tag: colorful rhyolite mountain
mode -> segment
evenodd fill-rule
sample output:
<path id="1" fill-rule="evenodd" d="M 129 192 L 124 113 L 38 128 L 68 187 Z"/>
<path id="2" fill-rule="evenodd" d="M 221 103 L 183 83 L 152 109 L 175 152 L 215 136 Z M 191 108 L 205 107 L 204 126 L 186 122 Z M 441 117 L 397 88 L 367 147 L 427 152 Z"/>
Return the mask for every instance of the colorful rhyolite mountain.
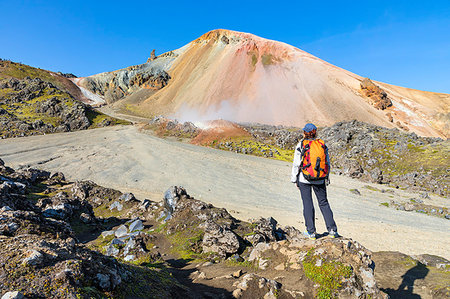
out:
<path id="1" fill-rule="evenodd" d="M 301 126 L 306 122 L 311 121 L 319 125 L 330 125 L 339 121 L 355 119 L 378 125 L 412 131 L 425 136 L 449 137 L 450 95 L 416 90 L 369 80 L 330 64 L 314 56 L 287 44 L 258 37 L 251 34 L 225 30 L 213 30 L 179 49 L 151 58 L 143 64 L 112 72 L 103 73 L 81 79 L 76 84 L 103 97 L 108 103 L 134 114 L 145 116 L 165 115 L 183 120 L 198 121 L 220 118 L 238 122 L 257 122 L 267 124 Z"/>

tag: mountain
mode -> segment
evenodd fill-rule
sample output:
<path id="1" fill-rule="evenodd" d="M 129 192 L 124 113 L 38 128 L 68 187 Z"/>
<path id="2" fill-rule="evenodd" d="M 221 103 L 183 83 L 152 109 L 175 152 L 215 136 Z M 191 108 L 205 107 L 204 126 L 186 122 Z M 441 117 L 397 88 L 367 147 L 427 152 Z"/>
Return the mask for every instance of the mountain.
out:
<path id="1" fill-rule="evenodd" d="M 164 115 L 185 120 L 207 120 L 220 118 L 237 122 L 254 122 L 278 125 L 301 126 L 309 120 L 319 125 L 331 125 L 339 121 L 355 119 L 390 128 L 395 127 L 426 136 L 449 137 L 449 119 L 450 95 L 416 90 L 374 81 L 357 75 L 328 63 L 308 53 L 287 44 L 262 38 L 251 34 L 220 29 L 211 31 L 181 48 L 158 56 L 152 55 L 146 63 L 111 72 L 103 73 L 79 79 L 78 85 L 103 97 L 107 103 L 133 114 L 144 116 Z"/>

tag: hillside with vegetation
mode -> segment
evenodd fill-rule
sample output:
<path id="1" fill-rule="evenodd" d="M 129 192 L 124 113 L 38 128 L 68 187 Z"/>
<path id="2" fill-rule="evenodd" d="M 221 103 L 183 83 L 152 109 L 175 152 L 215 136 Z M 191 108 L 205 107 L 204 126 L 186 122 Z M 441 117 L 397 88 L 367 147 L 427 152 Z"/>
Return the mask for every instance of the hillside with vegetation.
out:
<path id="1" fill-rule="evenodd" d="M 93 109 L 81 101 L 82 98 L 78 88 L 69 80 L 63 76 L 52 72 L 5 60 L 0 60 L 0 138 L 18 137 L 31 135 L 73 131 L 119 124 L 129 123 L 105 115 Z"/>

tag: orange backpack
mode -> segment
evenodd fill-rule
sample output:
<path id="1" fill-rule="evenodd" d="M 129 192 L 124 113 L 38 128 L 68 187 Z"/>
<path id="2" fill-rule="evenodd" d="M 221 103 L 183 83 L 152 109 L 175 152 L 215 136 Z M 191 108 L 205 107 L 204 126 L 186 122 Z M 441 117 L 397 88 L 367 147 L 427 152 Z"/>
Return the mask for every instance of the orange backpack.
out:
<path id="1" fill-rule="evenodd" d="M 300 166 L 304 176 L 308 180 L 314 181 L 324 179 L 328 177 L 330 168 L 328 164 L 326 154 L 327 148 L 323 140 L 319 139 L 314 140 L 302 140 L 301 162 Z"/>

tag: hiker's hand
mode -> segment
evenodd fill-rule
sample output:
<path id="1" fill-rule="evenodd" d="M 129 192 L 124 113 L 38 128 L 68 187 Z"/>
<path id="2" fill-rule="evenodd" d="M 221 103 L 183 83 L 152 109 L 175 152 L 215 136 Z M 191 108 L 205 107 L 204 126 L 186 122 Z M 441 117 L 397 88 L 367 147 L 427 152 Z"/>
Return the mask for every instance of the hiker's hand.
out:
<path id="1" fill-rule="evenodd" d="M 325 181 L 326 186 L 328 186 L 330 183 L 330 179 L 328 176 Z"/>

